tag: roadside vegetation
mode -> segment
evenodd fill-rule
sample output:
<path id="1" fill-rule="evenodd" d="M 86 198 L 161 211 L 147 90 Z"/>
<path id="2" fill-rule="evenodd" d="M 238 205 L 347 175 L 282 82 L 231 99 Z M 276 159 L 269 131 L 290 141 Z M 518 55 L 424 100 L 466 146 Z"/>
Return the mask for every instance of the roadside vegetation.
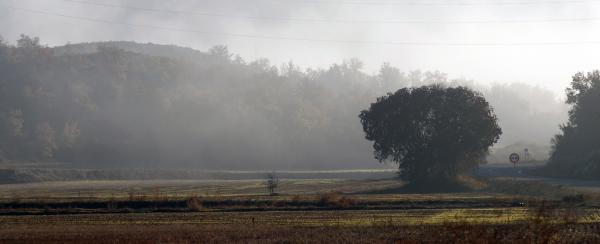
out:
<path id="1" fill-rule="evenodd" d="M 567 90 L 567 99 L 566 103 L 572 107 L 569 113 L 569 122 L 561 126 L 562 133 L 555 136 L 553 140 L 553 151 L 547 167 L 543 173 L 553 176 L 569 178 L 588 179 L 599 179 L 600 175 L 600 107 L 600 71 L 596 70 L 586 74 L 581 72 L 574 75 L 571 85 Z"/>

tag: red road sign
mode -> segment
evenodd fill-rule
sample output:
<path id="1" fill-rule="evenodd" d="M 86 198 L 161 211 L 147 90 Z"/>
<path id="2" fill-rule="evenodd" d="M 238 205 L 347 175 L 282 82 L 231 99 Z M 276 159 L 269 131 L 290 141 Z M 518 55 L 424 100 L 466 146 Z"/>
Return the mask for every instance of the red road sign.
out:
<path id="1" fill-rule="evenodd" d="M 520 159 L 520 156 L 516 153 L 512 153 L 509 158 L 510 162 L 514 164 L 518 163 Z"/>

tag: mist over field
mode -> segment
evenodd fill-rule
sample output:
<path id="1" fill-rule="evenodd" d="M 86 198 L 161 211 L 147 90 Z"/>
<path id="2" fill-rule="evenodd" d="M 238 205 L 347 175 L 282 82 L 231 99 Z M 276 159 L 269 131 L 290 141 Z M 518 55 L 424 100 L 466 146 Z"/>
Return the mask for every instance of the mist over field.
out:
<path id="1" fill-rule="evenodd" d="M 533 1 L 497 1 L 491 0 L 451 2 L 433 0 L 423 1 L 357 1 L 237 0 L 209 1 L 175 0 L 160 1 L 124 0 L 83 1 L 79 0 L 24 0 L 15 1 L 2 0 L 0 10 L 0 33 L 6 40 L 15 41 L 22 33 L 41 37 L 44 43 L 55 46 L 71 43 L 121 40 L 170 44 L 204 50 L 216 45 L 227 45 L 231 51 L 250 61 L 266 57 L 275 65 L 292 61 L 303 68 L 324 68 L 348 58 L 357 58 L 363 61 L 365 71 L 370 74 L 377 72 L 382 63 L 387 62 L 403 70 L 440 70 L 454 77 L 472 79 L 484 84 L 501 83 L 524 83 L 549 89 L 557 93 L 562 93 L 575 72 L 597 68 L 595 60 L 600 50 L 593 42 L 600 39 L 600 33 L 594 30 L 600 27 L 596 15 L 600 10 L 600 6 L 592 1 L 578 1 L 566 3 L 547 1 L 537 4 Z"/>
<path id="2" fill-rule="evenodd" d="M 0 243 L 198 243 L 600 243 L 600 47 L 600 0 L 0 0 Z"/>
<path id="3" fill-rule="evenodd" d="M 4 44 L 1 54 L 5 89 L 2 99 L 4 137 L 20 144 L 2 143 L 2 157 L 4 161 L 30 160 L 68 162 L 80 167 L 191 167 L 204 169 L 335 169 L 383 167 L 373 159 L 371 144 L 365 140 L 358 118 L 358 112 L 366 108 L 378 97 L 403 87 L 442 83 L 447 86 L 467 85 L 481 92 L 495 109 L 504 132 L 499 148 L 517 143 L 525 147 L 540 147 L 537 158 L 547 158 L 547 146 L 566 116 L 566 107 L 557 95 L 546 89 L 518 83 L 485 85 L 472 81 L 449 78 L 447 74 L 437 71 L 404 71 L 384 63 L 377 73 L 366 73 L 360 60 L 352 59 L 320 69 L 302 70 L 292 62 L 275 66 L 265 59 L 247 61 L 231 53 L 223 46 L 216 46 L 205 52 L 181 47 L 120 42 L 78 44 L 49 48 L 39 45 L 36 39 L 23 37 L 16 46 Z M 506 161 L 500 155 L 498 161 Z"/>
<path id="4" fill-rule="evenodd" d="M 503 132 L 499 142 L 491 150 L 488 162 L 507 162 L 507 153 L 529 149 L 534 160 L 549 158 L 551 140 L 568 117 L 564 91 L 575 72 L 595 68 L 594 59 L 600 51 L 593 43 L 600 34 L 590 30 L 598 27 L 593 14 L 599 11 L 598 5 L 584 2 L 566 5 L 558 3 L 540 4 L 484 1 L 468 3 L 412 2 L 252 1 L 229 0 L 223 1 L 43 1 L 0 1 L 0 35 L 2 39 L 0 72 L 0 118 L 1 122 L 0 160 L 4 162 L 66 162 L 79 167 L 136 167 L 269 170 L 345 169 L 391 167 L 374 161 L 372 144 L 364 138 L 358 115 L 379 97 L 401 88 L 441 83 L 447 86 L 467 86 L 483 94 L 493 108 Z"/>

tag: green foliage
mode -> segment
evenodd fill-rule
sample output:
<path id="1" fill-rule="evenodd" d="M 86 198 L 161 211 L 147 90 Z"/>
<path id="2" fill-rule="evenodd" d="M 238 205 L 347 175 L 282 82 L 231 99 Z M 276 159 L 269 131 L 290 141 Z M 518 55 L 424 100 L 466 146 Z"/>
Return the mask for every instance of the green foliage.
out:
<path id="1" fill-rule="evenodd" d="M 467 172 L 476 167 L 483 160 L 490 146 L 498 141 L 501 131 L 497 124 L 497 119 L 489 105 L 482 96 L 465 87 L 445 88 L 437 85 L 414 88 L 404 88 L 380 98 L 369 109 L 361 112 L 360 117 L 366 135 L 366 139 L 374 142 L 375 158 L 380 161 L 390 160 L 399 163 L 400 173 L 402 178 L 413 183 L 422 184 L 453 181 L 459 173 Z"/>
<path id="2" fill-rule="evenodd" d="M 582 178 L 592 178 L 597 179 L 600 175 L 600 126 L 600 106 L 600 71 L 596 70 L 585 74 L 580 72 L 573 76 L 571 87 L 567 89 L 567 103 L 572 107 L 569 113 L 569 120 L 567 124 L 561 126 L 562 134 L 556 135 L 553 141 L 553 153 L 550 160 L 548 169 L 553 173 L 558 175 Z"/>

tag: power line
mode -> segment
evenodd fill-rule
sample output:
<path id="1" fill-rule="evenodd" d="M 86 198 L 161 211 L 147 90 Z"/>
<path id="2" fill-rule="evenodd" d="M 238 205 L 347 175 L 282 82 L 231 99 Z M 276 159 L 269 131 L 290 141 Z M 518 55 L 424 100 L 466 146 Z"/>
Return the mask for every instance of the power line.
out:
<path id="1" fill-rule="evenodd" d="M 291 37 L 260 35 L 225 32 L 216 32 L 179 28 L 167 27 L 143 24 L 139 24 L 109 20 L 69 15 L 11 6 L 3 5 L 10 9 L 30 13 L 51 16 L 66 18 L 84 21 L 140 28 L 153 29 L 167 31 L 191 33 L 206 35 L 225 36 L 243 38 L 273 40 L 296 41 L 310 42 L 348 44 L 367 45 L 387 45 L 410 46 L 482 46 L 545 46 L 568 45 L 595 45 L 600 44 L 600 41 L 580 41 L 558 42 L 524 42 L 502 43 L 483 42 L 479 43 L 451 42 L 405 42 L 383 41 L 344 40 Z"/>
<path id="2" fill-rule="evenodd" d="M 112 4 L 78 0 L 62 0 L 64 1 L 79 4 L 98 6 L 110 8 L 126 9 L 130 10 L 181 15 L 190 15 L 225 18 L 242 19 L 269 21 L 284 21 L 307 22 L 332 23 L 355 24 L 485 24 L 538 23 L 572 22 L 596 21 L 600 21 L 599 17 L 575 18 L 533 19 L 493 20 L 433 20 L 432 21 L 426 20 L 362 20 L 340 19 L 323 19 L 301 18 L 270 17 L 266 16 L 255 16 L 233 15 L 225 14 L 190 11 L 166 9 L 161 9 L 124 5 Z"/>
<path id="3" fill-rule="evenodd" d="M 485 2 L 450 2 L 452 1 L 444 2 L 423 2 L 418 0 L 412 1 L 400 1 L 402 2 L 394 1 L 348 1 L 326 0 L 271 0 L 274 1 L 284 3 L 307 4 L 317 4 L 340 5 L 369 5 L 392 6 L 427 6 L 431 7 L 436 6 L 453 6 L 457 7 L 466 6 L 507 5 L 530 5 L 553 4 L 578 4 L 600 2 L 600 0 L 552 0 L 530 1 L 505 1 L 493 2 L 489 1 Z"/>

